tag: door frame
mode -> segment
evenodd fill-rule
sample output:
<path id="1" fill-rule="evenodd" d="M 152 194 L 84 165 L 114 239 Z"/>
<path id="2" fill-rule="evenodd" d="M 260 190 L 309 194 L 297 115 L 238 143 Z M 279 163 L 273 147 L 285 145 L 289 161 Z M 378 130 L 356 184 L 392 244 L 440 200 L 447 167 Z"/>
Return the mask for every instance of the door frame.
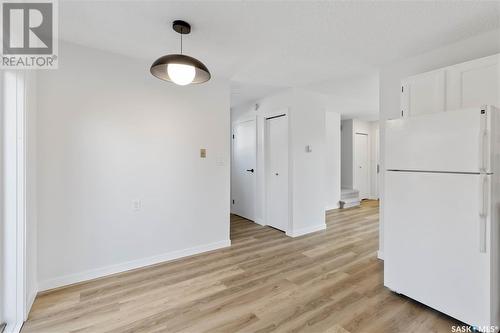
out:
<path id="1" fill-rule="evenodd" d="M 257 166 L 258 144 L 258 133 L 257 126 L 258 128 L 257 116 L 250 117 L 233 122 L 232 121 L 231 128 L 231 185 L 230 208 L 230 212 L 233 213 L 233 206 L 232 202 L 233 198 L 233 192 L 234 176 L 233 172 L 234 160 L 234 139 L 235 127 L 240 124 L 251 121 L 255 122 L 254 123 L 255 135 L 255 139 L 254 146 L 255 144 L 254 155 L 253 159 L 254 161 L 254 166 L 255 170 L 254 175 L 254 190 L 253 197 L 254 195 L 253 216 L 253 222 L 257 223 L 257 198 L 258 200 L 257 191 L 257 180 L 259 176 L 259 170 Z"/>
<path id="2" fill-rule="evenodd" d="M 293 191 L 292 182 L 292 163 L 291 152 L 290 145 L 291 147 L 290 113 L 288 108 L 282 108 L 266 113 L 263 118 L 263 155 L 264 161 L 263 165 L 264 169 L 263 171 L 264 185 L 264 221 L 265 225 L 268 225 L 269 217 L 269 209 L 270 203 L 268 202 L 269 198 L 268 191 L 269 193 L 269 179 L 268 175 L 269 167 L 269 159 L 268 155 L 269 151 L 269 128 L 267 120 L 281 116 L 285 117 L 287 126 L 287 135 L 288 149 L 287 153 L 288 159 L 287 163 L 288 167 L 288 223 L 287 227 L 284 231 L 287 236 L 290 236 L 293 230 L 292 225 L 293 225 L 292 214 Z"/>
<path id="3" fill-rule="evenodd" d="M 6 253 L 1 257 L 3 263 L 2 267 L 4 276 L 2 295 L 2 308 L 7 304 L 16 304 L 4 310 L 5 318 L 1 318 L 6 322 L 6 332 L 19 332 L 30 308 L 27 302 L 26 259 L 26 138 L 26 96 L 25 91 L 27 75 L 25 71 L 5 71 L 1 78 L 1 93 L 4 98 L 7 93 L 15 93 L 15 98 L 9 103 L 6 98 L 1 99 L 5 102 L 0 107 L 2 114 L 4 132 L 3 136 L 2 171 L 4 189 L 3 198 L 3 206 L 4 236 Z M 15 76 L 10 78 L 15 81 L 15 87 L 7 86 L 6 82 L 9 75 Z"/>

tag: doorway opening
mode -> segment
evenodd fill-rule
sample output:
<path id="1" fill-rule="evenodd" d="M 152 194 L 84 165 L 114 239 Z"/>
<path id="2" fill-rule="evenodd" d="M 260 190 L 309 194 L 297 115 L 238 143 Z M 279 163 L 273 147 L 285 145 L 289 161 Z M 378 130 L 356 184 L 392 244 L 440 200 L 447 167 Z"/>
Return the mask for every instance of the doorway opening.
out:
<path id="1" fill-rule="evenodd" d="M 374 121 L 370 122 L 357 119 L 349 119 L 341 121 L 341 200 L 340 204 L 341 208 L 346 208 L 358 206 L 362 200 L 378 200 L 379 151 L 378 147 L 379 143 L 379 128 L 378 121 Z"/>
<path id="2" fill-rule="evenodd" d="M 256 193 L 257 181 L 256 154 L 257 150 L 256 129 L 256 119 L 250 119 L 233 124 L 232 133 L 232 153 L 231 176 L 231 213 L 245 218 L 251 221 L 255 221 L 256 209 Z"/>
<path id="3" fill-rule="evenodd" d="M 245 230 L 244 223 L 253 222 L 258 225 L 270 227 L 281 233 L 286 233 L 290 230 L 289 213 L 289 151 L 288 112 L 285 108 L 268 113 L 245 117 L 232 123 L 231 134 L 231 151 L 232 155 L 231 174 L 231 239 L 233 239 L 233 232 L 240 233 L 232 229 Z M 251 229 L 255 229 L 254 225 Z"/>

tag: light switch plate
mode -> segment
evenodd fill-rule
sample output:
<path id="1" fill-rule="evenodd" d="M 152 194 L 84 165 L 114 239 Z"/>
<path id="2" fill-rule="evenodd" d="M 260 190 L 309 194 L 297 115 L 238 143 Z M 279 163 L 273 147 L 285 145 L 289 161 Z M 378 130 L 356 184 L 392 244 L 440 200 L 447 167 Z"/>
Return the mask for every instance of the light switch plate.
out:
<path id="1" fill-rule="evenodd" d="M 201 150 L 200 148 L 200 158 L 206 158 L 206 149 L 202 148 Z"/>
<path id="2" fill-rule="evenodd" d="M 133 211 L 137 211 L 141 210 L 142 206 L 142 204 L 141 200 L 134 200 L 132 203 L 133 207 Z"/>

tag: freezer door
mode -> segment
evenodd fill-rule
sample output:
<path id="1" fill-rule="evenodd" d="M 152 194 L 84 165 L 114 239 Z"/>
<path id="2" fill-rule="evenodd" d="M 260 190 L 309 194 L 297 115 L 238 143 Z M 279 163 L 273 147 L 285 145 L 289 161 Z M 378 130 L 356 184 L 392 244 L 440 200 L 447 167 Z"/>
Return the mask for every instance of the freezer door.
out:
<path id="1" fill-rule="evenodd" d="M 445 112 L 386 121 L 386 170 L 410 170 L 456 172 L 491 172 L 490 163 L 490 154 L 491 114 L 493 110 L 486 108 L 469 109 Z"/>
<path id="2" fill-rule="evenodd" d="M 384 283 L 390 289 L 405 295 L 468 324 L 479 326 L 492 324 L 491 306 L 490 237 L 490 205 L 491 175 L 449 174 L 414 172 L 386 172 L 385 218 L 384 223 Z"/>

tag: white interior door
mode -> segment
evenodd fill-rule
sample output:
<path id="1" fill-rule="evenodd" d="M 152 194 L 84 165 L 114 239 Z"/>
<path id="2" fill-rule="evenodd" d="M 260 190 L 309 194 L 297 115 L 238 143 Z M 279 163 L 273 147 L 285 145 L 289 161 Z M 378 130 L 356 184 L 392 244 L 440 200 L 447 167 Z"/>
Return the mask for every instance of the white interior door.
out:
<path id="1" fill-rule="evenodd" d="M 490 240 L 490 218 L 480 219 L 481 214 L 489 216 L 488 209 L 482 208 L 489 205 L 491 177 L 477 174 L 408 172 L 390 172 L 385 173 L 385 181 L 384 256 L 384 280 L 387 287 L 469 324 L 480 326 L 489 325 L 490 307 Z"/>
<path id="2" fill-rule="evenodd" d="M 239 215 L 253 221 L 255 217 L 255 206 L 256 174 L 255 170 L 256 166 L 256 127 L 255 120 L 250 120 L 236 124 L 233 128 L 233 152 L 232 175 L 232 213 Z"/>
<path id="3" fill-rule="evenodd" d="M 360 199 L 365 199 L 369 197 L 369 150 L 368 135 L 360 133 L 355 133 L 355 183 L 354 188 L 358 190 Z"/>
<path id="4" fill-rule="evenodd" d="M 267 193 L 266 197 L 267 221 L 267 225 L 271 226 L 278 229 L 286 232 L 288 228 L 288 158 L 288 120 L 287 116 L 281 116 L 272 118 L 266 120 L 267 134 L 266 165 Z"/>

